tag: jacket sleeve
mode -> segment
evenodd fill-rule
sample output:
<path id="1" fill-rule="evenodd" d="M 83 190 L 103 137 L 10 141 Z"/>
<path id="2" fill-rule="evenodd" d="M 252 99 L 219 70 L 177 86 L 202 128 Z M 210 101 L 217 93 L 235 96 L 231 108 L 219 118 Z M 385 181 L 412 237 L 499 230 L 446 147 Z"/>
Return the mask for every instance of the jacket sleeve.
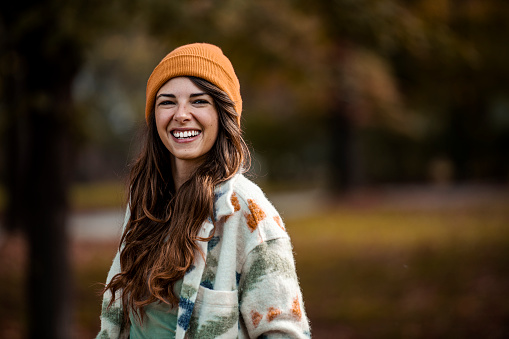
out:
<path id="1" fill-rule="evenodd" d="M 121 303 L 118 299 L 110 306 L 109 306 L 112 296 L 111 291 L 106 291 L 103 295 L 102 307 L 100 319 L 101 321 L 101 329 L 96 339 L 109 339 L 120 338 L 120 333 L 123 321 L 123 311 Z M 108 274 L 107 284 L 113 276 L 120 272 L 120 268 L 119 253 L 117 253 Z"/>
<path id="2" fill-rule="evenodd" d="M 301 291 L 298 282 L 290 239 L 286 237 L 262 242 L 249 252 L 243 267 L 239 284 L 239 290 L 240 310 L 250 338 L 309 338 L 311 333 L 307 317 L 305 313 Z"/>
<path id="3" fill-rule="evenodd" d="M 100 318 L 101 324 L 101 328 L 99 333 L 95 339 L 115 339 L 128 338 L 129 334 L 129 327 L 125 325 L 128 323 L 123 318 L 123 309 L 120 297 L 120 293 L 118 290 L 116 300 L 108 307 L 112 298 L 112 293 L 108 290 L 103 295 L 102 306 Z M 117 252 L 107 276 L 106 285 L 110 282 L 113 277 L 121 271 L 120 260 L 120 252 Z M 124 231 L 130 216 L 130 210 L 127 208 L 122 229 Z"/>

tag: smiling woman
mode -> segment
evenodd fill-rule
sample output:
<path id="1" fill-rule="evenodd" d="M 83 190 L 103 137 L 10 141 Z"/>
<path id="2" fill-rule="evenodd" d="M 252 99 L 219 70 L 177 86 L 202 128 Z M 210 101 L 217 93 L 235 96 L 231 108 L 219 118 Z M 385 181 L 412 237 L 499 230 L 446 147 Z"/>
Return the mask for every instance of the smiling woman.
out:
<path id="1" fill-rule="evenodd" d="M 242 105 L 239 81 L 229 60 L 218 47 L 208 44 L 190 44 L 176 49 L 167 55 L 154 70 L 147 83 L 146 119 L 147 129 L 142 151 L 132 167 L 129 186 L 130 197 L 118 252 L 112 264 L 104 291 L 100 338 L 253 338 L 258 337 L 310 338 L 310 330 L 296 273 L 291 244 L 280 216 L 259 188 L 241 174 L 249 167 L 249 153 L 240 128 Z"/>

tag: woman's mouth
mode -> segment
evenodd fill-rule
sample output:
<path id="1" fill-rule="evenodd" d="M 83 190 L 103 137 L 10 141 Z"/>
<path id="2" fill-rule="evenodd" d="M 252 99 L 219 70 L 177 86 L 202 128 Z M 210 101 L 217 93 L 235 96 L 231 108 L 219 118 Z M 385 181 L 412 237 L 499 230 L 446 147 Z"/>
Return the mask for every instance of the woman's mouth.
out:
<path id="1" fill-rule="evenodd" d="M 173 137 L 179 140 L 189 139 L 199 135 L 202 132 L 198 130 L 191 130 L 181 131 L 175 130 L 170 133 L 174 136 Z"/>

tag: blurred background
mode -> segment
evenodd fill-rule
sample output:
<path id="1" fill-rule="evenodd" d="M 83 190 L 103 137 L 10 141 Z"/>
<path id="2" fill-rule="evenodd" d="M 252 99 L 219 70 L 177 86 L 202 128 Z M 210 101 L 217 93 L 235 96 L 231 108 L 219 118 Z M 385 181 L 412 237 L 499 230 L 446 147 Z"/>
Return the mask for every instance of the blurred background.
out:
<path id="1" fill-rule="evenodd" d="M 254 157 L 249 176 L 262 187 L 283 216 L 292 239 L 306 307 L 315 338 L 507 338 L 509 334 L 509 48 L 509 3 L 503 0 L 257 0 L 197 1 L 48 0 L 1 3 L 0 11 L 0 338 L 91 338 L 98 332 L 101 299 L 98 294 L 118 245 L 125 204 L 125 178 L 140 146 L 140 130 L 144 124 L 145 83 L 156 64 L 172 49 L 187 42 L 207 42 L 219 45 L 231 60 L 240 80 L 244 106 L 241 122 Z"/>

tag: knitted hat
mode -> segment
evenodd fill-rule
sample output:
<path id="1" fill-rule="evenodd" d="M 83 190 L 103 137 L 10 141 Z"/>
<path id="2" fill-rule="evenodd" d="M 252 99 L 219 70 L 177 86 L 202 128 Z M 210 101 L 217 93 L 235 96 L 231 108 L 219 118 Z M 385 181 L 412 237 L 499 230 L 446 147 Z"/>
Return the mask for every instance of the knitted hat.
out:
<path id="1" fill-rule="evenodd" d="M 146 108 L 145 110 L 147 122 L 155 103 L 155 97 L 159 89 L 169 80 L 175 77 L 184 76 L 193 76 L 201 78 L 210 82 L 224 91 L 235 104 L 235 109 L 239 116 L 238 121 L 240 125 L 240 117 L 242 110 L 242 101 L 240 93 L 240 85 L 230 60 L 223 54 L 221 49 L 217 46 L 205 43 L 195 43 L 176 48 L 161 60 L 152 73 L 147 83 L 146 94 Z"/>

